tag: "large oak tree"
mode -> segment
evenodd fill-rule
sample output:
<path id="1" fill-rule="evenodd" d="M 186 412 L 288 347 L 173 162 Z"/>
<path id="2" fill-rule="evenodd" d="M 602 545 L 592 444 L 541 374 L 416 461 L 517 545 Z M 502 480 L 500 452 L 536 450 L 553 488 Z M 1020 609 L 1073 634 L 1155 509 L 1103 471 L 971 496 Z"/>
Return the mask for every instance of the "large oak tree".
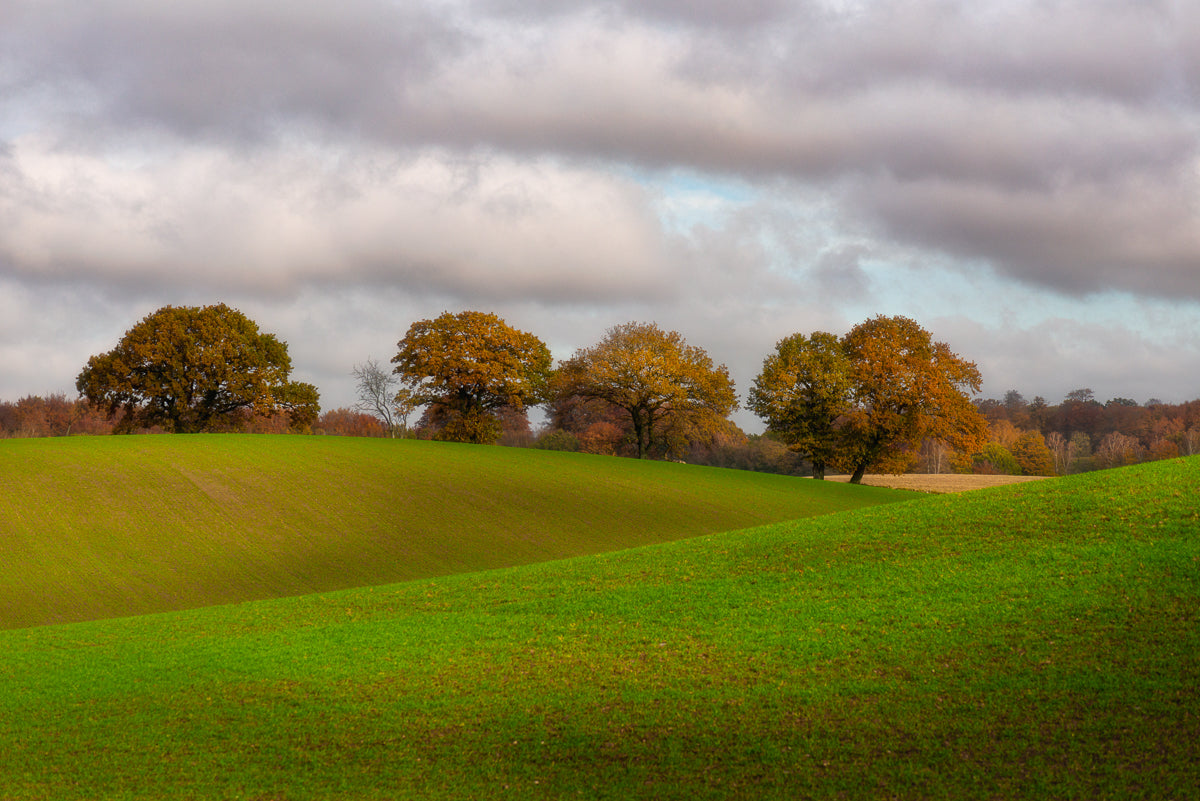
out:
<path id="1" fill-rule="evenodd" d="M 239 311 L 219 304 L 202 307 L 164 307 L 149 315 L 124 334 L 114 350 L 91 357 L 77 379 L 76 388 L 91 404 L 106 408 L 110 415 L 123 412 L 116 430 L 127 431 L 139 427 L 159 426 L 177 433 L 199 432 L 229 425 L 236 415 L 288 413 L 299 425 L 315 420 L 319 405 L 318 391 L 312 385 L 289 381 L 291 363 L 286 344 L 270 334 L 260 332 L 256 324 Z"/>
<path id="2" fill-rule="evenodd" d="M 434 319 L 414 322 L 398 345 L 398 354 L 391 360 L 395 371 L 410 391 L 412 404 L 431 407 L 426 414 L 428 419 L 437 420 L 440 426 L 437 439 L 479 443 L 495 443 L 501 434 L 500 410 L 510 408 L 520 412 L 545 400 L 552 365 L 549 348 L 533 334 L 512 328 L 496 315 L 477 311 L 465 311 L 457 314 L 447 312 Z"/>
<path id="3" fill-rule="evenodd" d="M 851 482 L 859 483 L 869 466 L 887 466 L 890 458 L 917 449 L 924 438 L 944 441 L 960 452 L 973 453 L 987 441 L 987 425 L 965 392 L 978 392 L 982 380 L 976 365 L 957 356 L 945 343 L 933 341 L 931 334 L 910 318 L 899 316 L 888 317 L 880 315 L 857 325 L 842 339 L 842 347 L 851 365 L 852 405 L 841 426 L 844 440 L 842 459 L 852 471 Z"/>
<path id="4" fill-rule="evenodd" d="M 661 435 L 669 428 L 685 439 L 699 439 L 723 429 L 723 420 L 738 406 L 734 386 L 725 365 L 716 365 L 702 348 L 689 345 L 678 332 L 664 331 L 655 324 L 631 322 L 611 328 L 600 342 L 591 348 L 581 349 L 559 368 L 559 397 L 576 396 L 600 401 L 624 410 L 629 416 L 640 459 L 652 452 Z"/>

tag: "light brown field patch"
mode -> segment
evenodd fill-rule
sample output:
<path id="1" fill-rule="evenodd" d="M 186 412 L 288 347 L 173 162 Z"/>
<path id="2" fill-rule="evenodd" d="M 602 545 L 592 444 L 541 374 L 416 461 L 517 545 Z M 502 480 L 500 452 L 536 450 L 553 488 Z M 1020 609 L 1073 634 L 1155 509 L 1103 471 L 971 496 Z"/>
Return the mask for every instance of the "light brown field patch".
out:
<path id="1" fill-rule="evenodd" d="M 990 487 L 1040 480 L 1046 477 L 1036 476 L 987 475 L 961 474 L 903 474 L 899 475 L 877 474 L 869 474 L 863 477 L 863 484 L 877 486 L 941 494 L 961 492 Z M 827 480 L 843 482 L 849 482 L 850 475 L 827 475 Z"/>

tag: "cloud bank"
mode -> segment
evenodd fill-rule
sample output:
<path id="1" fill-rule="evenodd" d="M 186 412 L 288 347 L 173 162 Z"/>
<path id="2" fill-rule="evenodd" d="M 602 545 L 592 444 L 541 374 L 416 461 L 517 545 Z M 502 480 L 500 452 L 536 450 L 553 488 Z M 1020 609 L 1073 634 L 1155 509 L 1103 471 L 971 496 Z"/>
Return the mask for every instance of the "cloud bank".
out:
<path id="1" fill-rule="evenodd" d="M 261 1 L 154 4 L 133 0 L 0 0 L 0 282 L 40 298 L 81 291 L 104 296 L 112 314 L 182 298 L 243 301 L 282 321 L 304 299 L 393 297 L 402 313 L 425 317 L 453 305 L 510 309 L 570 348 L 591 344 L 577 337 L 632 318 L 657 319 L 754 370 L 776 339 L 794 330 L 847 327 L 873 312 L 918 314 L 962 335 L 959 351 L 988 350 L 982 331 L 955 320 L 981 320 L 992 338 L 1032 304 L 1044 310 L 1018 330 L 1076 331 L 1124 303 L 1126 342 L 1155 339 L 1155 320 L 1178 332 L 1169 344 L 1189 366 L 1200 360 L 1186 320 L 1200 302 L 1200 8 L 1183 0 L 980 4 L 963 0 L 688 2 L 451 0 L 404 3 L 376 0 L 298 6 Z M 1069 356 L 1030 354 L 1028 376 L 1060 374 Z M 358 316 L 356 324 L 386 326 L 392 344 L 410 320 Z M 1106 354 L 1116 373 L 1138 362 L 1119 348 Z M 979 297 L 946 288 L 975 282 Z M 112 329 L 95 310 L 89 330 Z M 1033 299 L 1060 298 L 1053 309 Z"/>

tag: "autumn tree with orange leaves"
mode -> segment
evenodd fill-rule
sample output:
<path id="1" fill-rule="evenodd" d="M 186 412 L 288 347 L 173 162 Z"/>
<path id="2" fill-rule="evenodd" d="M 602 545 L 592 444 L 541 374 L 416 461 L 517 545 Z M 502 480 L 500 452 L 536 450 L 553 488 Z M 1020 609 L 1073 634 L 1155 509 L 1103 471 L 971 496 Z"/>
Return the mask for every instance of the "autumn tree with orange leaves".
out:
<path id="1" fill-rule="evenodd" d="M 557 393 L 559 399 L 573 397 L 592 400 L 623 410 L 631 423 L 638 459 L 650 456 L 669 434 L 680 442 L 702 440 L 723 429 L 725 418 L 738 406 L 734 386 L 725 365 L 716 365 L 702 348 L 689 345 L 678 332 L 662 330 L 657 324 L 631 322 L 610 328 L 603 339 L 593 347 L 580 350 L 558 370 Z"/>
<path id="2" fill-rule="evenodd" d="M 503 432 L 498 413 L 506 407 L 523 413 L 526 407 L 544 402 L 551 370 L 551 355 L 546 345 L 534 335 L 511 327 L 495 314 L 473 311 L 465 311 L 457 314 L 447 312 L 434 319 L 414 322 L 398 345 L 398 353 L 392 360 L 395 372 L 410 392 L 411 402 L 416 406 L 427 406 L 427 417 L 438 420 L 439 430 L 435 437 L 440 440 L 479 443 L 495 443 Z"/>
<path id="3" fill-rule="evenodd" d="M 852 482 L 859 483 L 869 466 L 895 467 L 888 460 L 917 448 L 925 438 L 944 441 L 960 452 L 975 452 L 987 441 L 987 424 L 972 403 L 965 391 L 978 392 L 982 380 L 976 365 L 955 355 L 945 343 L 933 341 L 931 334 L 908 317 L 887 317 L 880 315 L 854 327 L 841 341 L 850 363 L 853 388 L 852 407 L 843 424 L 844 450 L 841 458 L 852 471 Z"/>

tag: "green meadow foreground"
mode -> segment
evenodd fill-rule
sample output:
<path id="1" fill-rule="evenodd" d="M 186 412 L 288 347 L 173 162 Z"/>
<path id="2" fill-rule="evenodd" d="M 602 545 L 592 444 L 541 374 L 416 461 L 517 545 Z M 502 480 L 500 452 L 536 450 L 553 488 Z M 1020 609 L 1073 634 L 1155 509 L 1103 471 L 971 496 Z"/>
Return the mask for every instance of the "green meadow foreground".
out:
<path id="1" fill-rule="evenodd" d="M 533 450 L 382 439 L 238 435 L 0 440 L 0 588 L 0 629 L 123 616 L 395 582 L 591 554 L 910 498 L 892 490 L 816 487 L 787 477 Z"/>
<path id="2" fill-rule="evenodd" d="M 1200 462 L 1190 459 L 949 496 L 937 496 L 597 555 L 397 584 L 156 615 L 0 631 L 0 798 L 881 798 L 1194 798 L 1200 791 Z"/>

